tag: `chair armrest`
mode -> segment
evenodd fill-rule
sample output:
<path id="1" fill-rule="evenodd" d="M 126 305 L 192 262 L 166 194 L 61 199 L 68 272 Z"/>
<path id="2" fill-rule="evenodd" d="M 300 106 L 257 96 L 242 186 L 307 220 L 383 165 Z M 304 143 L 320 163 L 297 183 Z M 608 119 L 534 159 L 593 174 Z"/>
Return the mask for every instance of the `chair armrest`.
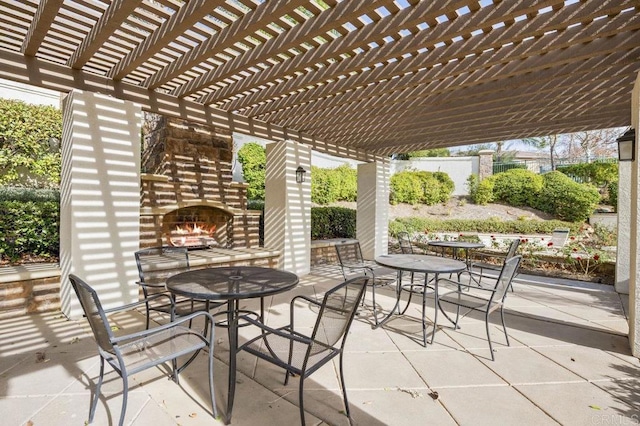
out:
<path id="1" fill-rule="evenodd" d="M 103 310 L 105 314 L 121 311 L 129 310 L 134 308 L 137 306 L 162 297 L 166 297 L 171 305 L 174 306 L 174 300 L 167 294 L 156 294 L 132 303 L 125 305 L 107 309 Z"/>
<path id="2" fill-rule="evenodd" d="M 145 281 L 136 281 L 136 285 L 137 284 L 144 287 L 160 288 L 164 288 L 165 286 L 165 284 L 161 283 L 156 284 L 144 282 Z"/>
<path id="3" fill-rule="evenodd" d="M 185 316 L 179 318 L 169 323 L 155 327 L 151 329 L 112 338 L 110 343 L 117 343 L 128 340 L 138 339 L 161 332 L 181 324 L 192 320 L 200 316 L 205 316 L 210 323 L 210 335 L 213 336 L 213 317 L 209 312 L 199 311 L 198 312 Z"/>
<path id="4" fill-rule="evenodd" d="M 458 291 L 460 291 L 464 288 L 484 291 L 492 293 L 495 293 L 496 290 L 493 288 L 489 288 L 483 287 L 476 285 L 472 285 L 471 283 L 467 284 L 457 281 L 452 280 L 447 278 L 440 278 L 437 282 L 438 286 L 441 281 L 455 285 L 458 287 Z"/>

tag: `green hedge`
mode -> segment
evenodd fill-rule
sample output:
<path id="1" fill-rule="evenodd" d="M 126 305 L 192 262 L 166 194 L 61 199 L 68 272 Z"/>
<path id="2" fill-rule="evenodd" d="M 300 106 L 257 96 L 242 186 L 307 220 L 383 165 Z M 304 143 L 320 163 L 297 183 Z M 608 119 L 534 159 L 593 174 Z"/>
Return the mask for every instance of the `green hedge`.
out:
<path id="1" fill-rule="evenodd" d="M 335 207 L 316 207 L 311 209 L 311 238 L 315 240 L 337 238 L 355 238 L 356 232 L 356 210 L 347 208 Z"/>
<path id="2" fill-rule="evenodd" d="M 601 162 L 583 163 L 567 165 L 561 165 L 557 167 L 557 170 L 565 174 L 582 182 L 588 182 L 598 186 L 607 186 L 612 182 L 618 180 L 618 165 L 615 160 L 611 162 Z"/>
<path id="3" fill-rule="evenodd" d="M 577 183 L 561 172 L 555 171 L 543 174 L 543 187 L 537 198 L 537 202 L 531 206 L 545 212 L 553 214 L 560 219 L 573 222 L 584 221 L 592 214 L 600 199 L 599 191 L 591 185 Z"/>
<path id="4" fill-rule="evenodd" d="M 348 165 L 342 165 L 335 168 L 321 168 L 312 166 L 311 179 L 312 192 L 311 193 L 311 201 L 317 204 L 324 205 L 339 201 L 356 201 L 357 193 L 357 171 Z"/>
<path id="5" fill-rule="evenodd" d="M 497 219 L 482 220 L 468 219 L 460 219 L 440 220 L 417 217 L 411 217 L 409 218 L 397 218 L 390 222 L 389 227 L 389 231 L 391 235 L 396 236 L 398 232 L 404 231 L 412 233 L 453 232 L 472 232 L 487 233 L 520 234 L 550 234 L 555 228 L 570 228 L 572 234 L 578 233 L 583 223 L 576 223 L 553 220 L 544 221 L 540 220 L 527 220 L 505 221 Z"/>
<path id="6" fill-rule="evenodd" d="M 429 205 L 433 205 L 441 202 L 445 202 L 450 198 L 455 186 L 453 182 L 447 174 L 443 172 L 413 171 L 403 171 L 393 175 L 390 180 L 390 204 L 406 203 L 414 205 L 419 203 Z"/>
<path id="7" fill-rule="evenodd" d="M 513 169 L 494 175 L 493 195 L 495 199 L 506 203 L 513 206 L 534 206 L 537 201 L 539 192 L 542 190 L 543 182 L 542 176 L 525 169 Z"/>
<path id="8" fill-rule="evenodd" d="M 24 257 L 35 256 L 42 258 L 58 259 L 59 255 L 59 201 L 0 200 L 0 252 L 0 257 L 4 260 L 14 262 Z"/>

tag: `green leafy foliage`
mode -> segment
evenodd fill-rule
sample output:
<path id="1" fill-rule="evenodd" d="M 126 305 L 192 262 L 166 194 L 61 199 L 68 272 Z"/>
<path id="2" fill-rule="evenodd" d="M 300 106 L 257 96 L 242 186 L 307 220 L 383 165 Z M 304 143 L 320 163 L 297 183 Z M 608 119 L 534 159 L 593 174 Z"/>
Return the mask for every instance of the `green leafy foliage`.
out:
<path id="1" fill-rule="evenodd" d="M 494 183 L 495 179 L 491 176 L 479 181 L 478 175 L 472 174 L 467 179 L 466 185 L 467 185 L 469 192 L 469 196 L 472 203 L 480 205 L 486 205 L 494 200 L 493 193 Z"/>
<path id="2" fill-rule="evenodd" d="M 608 200 L 608 204 L 612 206 L 617 210 L 618 202 L 618 180 L 617 180 L 610 182 L 607 186 Z"/>
<path id="3" fill-rule="evenodd" d="M 355 201 L 357 196 L 357 174 L 356 170 L 345 164 L 333 169 L 327 168 L 312 167 L 312 174 L 311 183 L 312 187 L 311 198 L 312 202 L 317 204 L 324 205 L 338 201 Z"/>
<path id="4" fill-rule="evenodd" d="M 595 162 L 591 163 L 584 163 L 558 166 L 557 170 L 565 174 L 582 182 L 586 182 L 591 183 L 599 187 L 608 185 L 612 182 L 618 180 L 618 166 L 617 162 Z"/>
<path id="5" fill-rule="evenodd" d="M 543 211 L 553 214 L 560 219 L 574 222 L 586 220 L 593 212 L 600 199 L 599 191 L 591 185 L 577 183 L 561 172 L 555 171 L 543 175 L 543 187 L 539 194 L 536 202 L 529 205 Z"/>
<path id="6" fill-rule="evenodd" d="M 59 195 L 51 192 L 33 192 L 31 197 L 29 191 L 16 189 L 3 189 L 0 193 L 0 250 L 0 258 L 5 261 L 14 262 L 22 258 L 36 256 L 42 258 L 56 259 L 59 255 Z M 14 199 L 10 199 L 12 194 L 16 195 Z"/>
<path id="7" fill-rule="evenodd" d="M 51 141 L 58 144 L 62 137 L 62 114 L 59 109 L 49 106 L 31 105 L 21 101 L 0 99 L 0 185 L 6 185 L 36 188 L 59 188 L 61 163 L 59 148 L 49 146 Z"/>
<path id="8" fill-rule="evenodd" d="M 439 220 L 420 217 L 406 217 L 404 218 L 397 218 L 389 222 L 389 231 L 391 235 L 396 236 L 398 232 L 405 231 L 411 233 L 455 232 L 468 232 L 516 234 L 551 234 L 555 228 L 570 228 L 570 233 L 577 233 L 583 224 L 578 222 L 573 223 L 556 220 L 525 220 L 505 221 L 495 218 L 487 220 L 461 219 Z"/>
<path id="9" fill-rule="evenodd" d="M 264 147 L 257 143 L 250 142 L 244 145 L 238 150 L 238 160 L 242 165 L 244 180 L 248 183 L 247 196 L 250 200 L 265 200 L 265 177 L 266 151 Z"/>
<path id="10" fill-rule="evenodd" d="M 428 205 L 433 205 L 440 202 L 445 202 L 450 198 L 454 188 L 454 183 L 446 173 L 442 172 L 414 171 L 403 171 L 393 175 L 390 180 L 390 204 L 405 203 L 414 205 L 420 203 Z"/>
<path id="11" fill-rule="evenodd" d="M 356 232 L 356 210 L 339 207 L 316 207 L 311 209 L 311 222 L 312 226 L 311 233 L 311 238 L 316 240 L 319 239 L 344 238 L 355 238 Z"/>
<path id="12" fill-rule="evenodd" d="M 540 175 L 524 169 L 512 169 L 505 172 L 499 173 L 493 177 L 494 179 L 493 195 L 495 199 L 506 203 L 513 206 L 534 206 L 538 198 L 538 195 L 542 189 L 543 183 L 543 179 Z"/>

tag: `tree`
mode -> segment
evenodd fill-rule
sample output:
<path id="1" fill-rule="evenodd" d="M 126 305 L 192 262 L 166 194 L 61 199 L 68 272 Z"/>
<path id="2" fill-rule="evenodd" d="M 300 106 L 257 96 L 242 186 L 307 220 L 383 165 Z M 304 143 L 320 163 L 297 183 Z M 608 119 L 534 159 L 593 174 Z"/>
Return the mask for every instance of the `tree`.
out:
<path id="1" fill-rule="evenodd" d="M 249 200 L 265 200 L 265 183 L 266 151 L 264 147 L 255 142 L 251 142 L 244 145 L 238 152 L 238 160 L 242 165 L 244 179 L 249 186 L 247 190 L 247 196 Z"/>
<path id="2" fill-rule="evenodd" d="M 560 135 L 548 135 L 550 136 L 535 137 L 522 139 L 521 142 L 529 146 L 542 150 L 548 148 L 549 150 L 551 170 L 556 170 L 555 160 L 557 154 L 556 153 L 556 147 L 562 136 Z"/>
<path id="3" fill-rule="evenodd" d="M 60 181 L 61 158 L 59 150 L 59 146 L 62 135 L 62 114 L 59 109 L 51 106 L 32 105 L 21 101 L 0 99 L 0 185 L 38 188 L 58 188 Z"/>

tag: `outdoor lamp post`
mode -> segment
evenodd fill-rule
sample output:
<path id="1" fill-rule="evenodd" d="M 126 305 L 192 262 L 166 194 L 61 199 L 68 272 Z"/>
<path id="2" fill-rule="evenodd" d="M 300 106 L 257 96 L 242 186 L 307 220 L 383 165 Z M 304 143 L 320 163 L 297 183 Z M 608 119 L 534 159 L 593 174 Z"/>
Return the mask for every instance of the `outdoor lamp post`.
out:
<path id="1" fill-rule="evenodd" d="M 296 169 L 296 182 L 298 183 L 302 183 L 306 180 L 305 179 L 306 170 L 300 166 Z"/>
<path id="2" fill-rule="evenodd" d="M 635 161 L 635 129 L 631 128 L 621 136 L 617 139 L 618 147 L 618 155 L 619 161 Z"/>

